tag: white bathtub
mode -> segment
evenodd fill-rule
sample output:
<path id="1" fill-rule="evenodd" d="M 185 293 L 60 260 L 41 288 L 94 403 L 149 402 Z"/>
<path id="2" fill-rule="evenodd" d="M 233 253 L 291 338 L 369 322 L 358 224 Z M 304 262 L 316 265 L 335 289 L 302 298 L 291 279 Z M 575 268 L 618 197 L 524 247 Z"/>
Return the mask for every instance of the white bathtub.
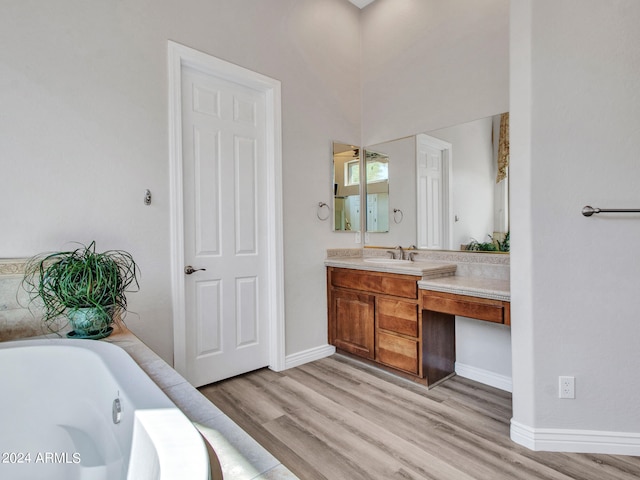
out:
<path id="1" fill-rule="evenodd" d="M 45 478 L 49 480 L 112 480 L 183 479 L 206 480 L 209 476 L 208 455 L 200 434 L 187 418 L 140 368 L 128 354 L 118 347 L 105 342 L 90 340 L 47 339 L 18 341 L 0 343 L 0 479 L 20 480 Z"/>

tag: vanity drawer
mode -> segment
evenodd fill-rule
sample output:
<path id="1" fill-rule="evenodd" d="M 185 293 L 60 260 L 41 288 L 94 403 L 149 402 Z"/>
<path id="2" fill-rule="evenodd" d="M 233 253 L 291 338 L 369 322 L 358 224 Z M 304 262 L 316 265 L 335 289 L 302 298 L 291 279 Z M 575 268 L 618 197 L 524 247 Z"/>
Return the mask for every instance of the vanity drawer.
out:
<path id="1" fill-rule="evenodd" d="M 381 363 L 414 374 L 418 374 L 418 356 L 419 344 L 417 340 L 413 340 L 379 331 L 377 331 L 376 336 L 377 341 L 376 352 L 376 360 Z"/>
<path id="2" fill-rule="evenodd" d="M 397 296 L 406 298 L 417 299 L 418 291 L 417 281 L 422 277 L 415 276 L 387 273 L 340 268 L 330 268 L 332 286 L 364 291 L 368 293 L 378 293 Z"/>
<path id="3" fill-rule="evenodd" d="M 414 302 L 378 297 L 376 306 L 377 308 L 377 324 L 378 328 L 395 332 L 415 337 L 418 337 L 418 305 Z"/>
<path id="4" fill-rule="evenodd" d="M 505 323 L 504 301 L 494 300 L 461 295 L 429 291 L 424 293 L 422 299 L 422 308 L 427 310 L 461 316 L 498 323 Z"/>

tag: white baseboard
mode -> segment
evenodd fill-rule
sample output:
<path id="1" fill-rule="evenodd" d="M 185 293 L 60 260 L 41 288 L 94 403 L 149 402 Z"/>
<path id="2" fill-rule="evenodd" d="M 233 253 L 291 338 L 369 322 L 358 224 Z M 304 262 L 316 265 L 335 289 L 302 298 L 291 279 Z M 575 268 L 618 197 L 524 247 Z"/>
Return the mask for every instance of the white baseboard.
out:
<path id="1" fill-rule="evenodd" d="M 336 350 L 334 346 L 326 344 L 322 346 L 316 347 L 286 356 L 285 361 L 285 369 L 292 368 L 309 362 L 321 359 L 334 354 Z"/>
<path id="2" fill-rule="evenodd" d="M 543 428 L 532 428 L 511 419 L 511 437 L 513 441 L 534 451 L 571 452 L 578 453 L 593 453 L 636 456 L 640 455 L 640 433 L 561 429 Z"/>
<path id="3" fill-rule="evenodd" d="M 512 392 L 512 378 L 504 375 L 499 374 L 472 366 L 456 362 L 455 365 L 455 370 L 456 374 L 462 377 L 470 379 L 508 392 Z"/>

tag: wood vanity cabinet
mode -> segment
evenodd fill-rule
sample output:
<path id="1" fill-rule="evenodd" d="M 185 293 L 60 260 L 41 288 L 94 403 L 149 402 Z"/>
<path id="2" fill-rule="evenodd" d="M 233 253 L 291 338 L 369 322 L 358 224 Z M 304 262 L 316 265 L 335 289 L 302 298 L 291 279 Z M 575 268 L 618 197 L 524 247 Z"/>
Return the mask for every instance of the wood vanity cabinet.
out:
<path id="1" fill-rule="evenodd" d="M 356 355 L 388 367 L 419 380 L 423 377 L 422 328 L 417 282 L 422 277 L 418 276 L 331 267 L 327 267 L 327 284 L 329 311 L 329 342 L 341 351 Z"/>
<path id="2" fill-rule="evenodd" d="M 464 295 L 424 290 L 422 302 L 423 309 L 448 314 L 453 316 L 457 315 L 507 325 L 511 325 L 510 312 L 510 302 L 492 299 L 475 297 Z"/>
<path id="3" fill-rule="evenodd" d="M 342 352 L 355 355 L 430 387 L 455 374 L 455 316 L 459 315 L 480 320 L 510 325 L 510 303 L 506 301 L 430 290 L 418 290 L 418 282 L 422 277 L 413 275 L 389 273 L 327 266 L 327 275 L 329 343 Z"/>

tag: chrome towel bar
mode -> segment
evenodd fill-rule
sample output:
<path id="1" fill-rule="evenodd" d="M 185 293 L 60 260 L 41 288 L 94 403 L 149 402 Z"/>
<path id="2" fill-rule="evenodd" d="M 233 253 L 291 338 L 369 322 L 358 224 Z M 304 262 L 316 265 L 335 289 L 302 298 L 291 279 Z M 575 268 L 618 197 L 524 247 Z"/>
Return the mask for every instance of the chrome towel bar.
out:
<path id="1" fill-rule="evenodd" d="M 585 217 L 589 217 L 594 214 L 603 213 L 640 213 L 640 209 L 607 209 L 595 208 L 590 206 L 586 206 L 582 209 L 582 213 Z"/>

